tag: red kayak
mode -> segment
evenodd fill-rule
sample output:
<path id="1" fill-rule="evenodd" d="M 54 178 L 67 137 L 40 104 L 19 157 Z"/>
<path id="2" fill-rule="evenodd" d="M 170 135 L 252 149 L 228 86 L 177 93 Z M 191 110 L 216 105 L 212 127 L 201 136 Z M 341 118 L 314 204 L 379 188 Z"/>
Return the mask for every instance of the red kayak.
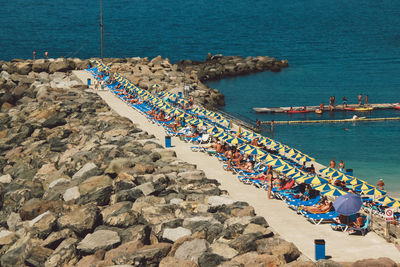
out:
<path id="1" fill-rule="evenodd" d="M 400 110 L 400 104 L 396 105 L 394 107 L 395 109 Z"/>
<path id="2" fill-rule="evenodd" d="M 308 113 L 312 111 L 308 110 L 287 110 L 284 112 L 289 113 Z"/>

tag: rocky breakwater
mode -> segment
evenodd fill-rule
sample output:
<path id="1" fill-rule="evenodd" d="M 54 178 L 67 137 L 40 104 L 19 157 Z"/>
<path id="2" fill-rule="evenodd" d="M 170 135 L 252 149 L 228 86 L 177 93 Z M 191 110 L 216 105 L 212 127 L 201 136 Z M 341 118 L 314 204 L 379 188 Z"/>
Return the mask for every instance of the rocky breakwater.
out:
<path id="1" fill-rule="evenodd" d="M 94 93 L 68 73 L 28 73 L 33 80 L 28 89 L 18 94 L 10 84 L 10 78 L 2 72 L 2 88 L 0 92 L 2 107 L 0 114 L 0 262 L 2 266 L 180 266 L 316 266 L 314 262 L 307 261 L 293 244 L 284 240 L 271 229 L 264 218 L 256 215 L 254 209 L 246 203 L 234 201 L 218 187 L 218 181 L 207 178 L 201 170 L 177 158 L 174 151 L 165 149 L 157 143 L 152 135 L 140 129 L 130 121 L 117 115 Z M 329 261 L 321 261 L 318 266 L 341 266 Z M 387 263 L 381 266 L 394 266 L 390 260 L 382 258 L 378 263 Z"/>
<path id="2" fill-rule="evenodd" d="M 140 88 L 152 91 L 166 91 L 174 93 L 183 92 L 185 86 L 189 86 L 190 90 L 189 94 L 194 97 L 195 102 L 207 108 L 212 109 L 225 105 L 224 97 L 218 90 L 209 88 L 208 86 L 200 81 L 195 73 L 189 73 L 178 70 L 178 66 L 172 63 L 166 58 L 163 59 L 160 55 L 150 60 L 147 58 L 128 58 L 124 59 L 114 58 L 104 59 L 103 62 L 110 66 L 112 72 L 120 73 L 134 84 Z"/>
<path id="3" fill-rule="evenodd" d="M 202 81 L 206 81 L 249 74 L 252 73 L 265 71 L 280 72 L 282 68 L 288 67 L 288 60 L 279 60 L 267 56 L 249 57 L 244 58 L 241 56 L 228 56 L 208 54 L 205 61 L 201 61 L 181 60 L 176 64 L 178 69 L 196 76 Z"/>
<path id="4" fill-rule="evenodd" d="M 173 151 L 165 149 L 154 141 L 154 137 L 138 128 L 131 122 L 111 111 L 97 95 L 66 73 L 57 72 L 43 77 L 44 73 L 29 73 L 33 80 L 26 93 L 18 94 L 10 87 L 1 90 L 2 109 L 0 115 L 0 192 L 1 200 L 0 223 L 0 266 L 104 266 L 121 265 L 144 266 L 205 266 L 253 264 L 276 266 L 296 261 L 301 254 L 295 246 L 274 234 L 263 217 L 256 216 L 253 208 L 246 203 L 232 200 L 219 188 L 216 180 L 209 179 L 194 166 L 178 159 Z M 10 78 L 4 77 L 0 79 L 4 85 L 10 82 Z M 12 105 L 3 100 L 11 98 Z"/>

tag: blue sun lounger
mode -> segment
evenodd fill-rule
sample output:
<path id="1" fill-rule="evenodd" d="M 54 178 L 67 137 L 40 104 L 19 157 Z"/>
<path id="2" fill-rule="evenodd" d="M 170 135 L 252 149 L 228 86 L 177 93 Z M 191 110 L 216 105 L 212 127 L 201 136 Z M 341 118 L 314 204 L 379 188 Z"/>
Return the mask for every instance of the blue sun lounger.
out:
<path id="1" fill-rule="evenodd" d="M 303 214 L 309 221 L 317 225 L 318 225 L 323 222 L 331 221 L 336 218 L 338 217 L 338 213 L 335 211 L 331 211 L 327 213 L 318 214 L 308 213 Z"/>

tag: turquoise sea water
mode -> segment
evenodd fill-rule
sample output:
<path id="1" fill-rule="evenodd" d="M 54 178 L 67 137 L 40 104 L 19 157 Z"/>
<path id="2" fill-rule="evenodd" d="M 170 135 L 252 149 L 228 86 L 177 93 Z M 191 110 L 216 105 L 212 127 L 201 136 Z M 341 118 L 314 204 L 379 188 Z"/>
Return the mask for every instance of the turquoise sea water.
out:
<path id="1" fill-rule="evenodd" d="M 203 0 L 171 1 L 103 0 L 105 57 L 162 56 L 175 61 L 185 58 L 203 60 L 207 53 L 245 56 L 268 55 L 289 60 L 290 67 L 279 73 L 263 73 L 208 83 L 214 88 L 220 89 L 226 96 L 226 111 L 254 120 L 257 116 L 262 120 L 302 119 L 304 115 L 257 115 L 251 112 L 251 108 L 257 106 L 282 106 L 318 104 L 333 95 L 339 100 L 344 95 L 353 103 L 359 93 L 369 94 L 370 102 L 400 102 L 400 48 L 400 2 L 386 0 L 370 1 L 359 0 L 315 1 L 282 0 L 278 1 L 211 1 Z M 99 1 L 57 0 L 15 0 L 2 2 L 0 10 L 0 59 L 30 58 L 34 48 L 39 56 L 47 50 L 52 58 L 61 56 L 87 58 L 99 55 Z M 400 170 L 399 147 L 400 121 L 373 123 L 275 126 L 276 139 L 312 155 L 321 163 L 327 164 L 332 157 L 338 160 L 343 159 L 347 168 L 353 168 L 356 175 L 375 183 L 378 178 L 383 178 L 391 191 L 400 191 Z M 375 111 L 370 116 L 400 116 L 400 111 Z M 334 115 L 324 114 L 321 118 L 342 118 L 353 114 L 334 113 Z M 306 117 L 317 117 L 314 113 Z"/>

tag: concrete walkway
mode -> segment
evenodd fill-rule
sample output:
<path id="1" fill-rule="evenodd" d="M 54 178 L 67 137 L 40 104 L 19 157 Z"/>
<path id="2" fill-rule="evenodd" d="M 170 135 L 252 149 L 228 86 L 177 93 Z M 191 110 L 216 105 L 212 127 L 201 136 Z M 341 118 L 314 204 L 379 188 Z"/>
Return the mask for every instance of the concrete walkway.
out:
<path id="1" fill-rule="evenodd" d="M 346 233 L 331 230 L 329 224 L 321 225 L 317 226 L 308 222 L 305 218 L 288 208 L 284 202 L 279 200 L 268 200 L 265 191 L 250 185 L 246 185 L 239 181 L 236 176 L 223 170 L 222 165 L 217 158 L 208 156 L 204 153 L 190 151 L 190 145 L 176 138 L 172 138 L 172 150 L 176 151 L 178 158 L 197 165 L 198 168 L 204 171 L 208 178 L 218 180 L 221 184 L 221 189 L 227 190 L 232 198 L 239 201 L 245 201 L 254 207 L 257 214 L 266 218 L 270 226 L 286 240 L 292 242 L 310 259 L 314 259 L 314 239 L 325 239 L 326 243 L 326 255 L 330 256 L 333 260 L 341 262 L 351 262 L 362 259 L 369 258 L 389 257 L 395 261 L 400 263 L 400 254 L 396 247 L 392 243 L 388 243 L 372 231 L 365 236 L 351 236 Z M 147 118 L 136 111 L 109 91 L 98 91 L 98 94 L 106 101 L 108 105 L 120 115 L 128 118 L 143 130 L 155 135 L 159 143 L 163 144 L 165 133 L 162 127 L 151 123 Z M 77 76 L 85 83 L 90 76 L 89 72 L 81 71 L 76 71 L 73 73 Z"/>

